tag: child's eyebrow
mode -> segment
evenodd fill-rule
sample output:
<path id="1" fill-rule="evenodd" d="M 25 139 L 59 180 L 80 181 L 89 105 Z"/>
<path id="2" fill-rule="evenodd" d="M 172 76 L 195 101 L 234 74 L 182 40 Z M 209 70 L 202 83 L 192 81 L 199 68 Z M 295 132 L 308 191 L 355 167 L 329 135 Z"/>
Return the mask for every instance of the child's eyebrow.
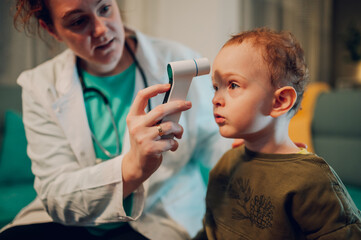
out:
<path id="1" fill-rule="evenodd" d="M 229 80 L 234 80 L 238 82 L 239 84 L 246 85 L 248 84 L 250 80 L 248 78 L 241 74 L 234 72 L 221 72 L 218 70 L 216 70 L 212 75 L 212 81 L 213 85 L 215 82 L 223 81 L 221 82 L 228 81 L 223 84 L 228 84 Z"/>
<path id="2" fill-rule="evenodd" d="M 238 81 L 246 83 L 250 81 L 250 79 L 239 73 L 230 72 L 226 72 L 226 73 L 221 74 L 223 78 L 229 79 L 233 79 Z"/>
<path id="3" fill-rule="evenodd" d="M 238 72 L 229 72 L 219 73 L 219 71 L 216 71 L 217 74 L 218 72 L 218 77 L 220 77 L 222 79 L 227 79 L 227 80 L 231 79 L 235 80 L 239 83 L 245 85 L 247 85 L 252 82 L 257 84 L 265 91 L 267 91 L 266 87 L 261 83 L 258 79 L 248 78 L 240 73 Z"/>

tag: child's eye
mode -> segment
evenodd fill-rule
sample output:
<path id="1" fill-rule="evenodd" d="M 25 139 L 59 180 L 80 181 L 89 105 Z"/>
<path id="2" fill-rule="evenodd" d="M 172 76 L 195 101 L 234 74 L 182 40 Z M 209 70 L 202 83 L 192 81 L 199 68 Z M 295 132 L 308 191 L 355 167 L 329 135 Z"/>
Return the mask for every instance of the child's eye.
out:
<path id="1" fill-rule="evenodd" d="M 233 83 L 230 83 L 229 87 L 232 89 L 238 88 L 239 87 L 236 83 L 232 82 Z"/>
<path id="2" fill-rule="evenodd" d="M 218 90 L 218 87 L 214 85 L 213 86 L 213 90 L 216 91 Z"/>

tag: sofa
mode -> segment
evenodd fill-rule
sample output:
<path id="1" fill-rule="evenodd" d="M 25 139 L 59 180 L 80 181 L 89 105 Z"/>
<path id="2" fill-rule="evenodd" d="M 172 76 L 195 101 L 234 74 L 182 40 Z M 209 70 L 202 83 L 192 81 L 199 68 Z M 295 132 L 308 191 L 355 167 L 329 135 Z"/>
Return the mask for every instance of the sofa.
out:
<path id="1" fill-rule="evenodd" d="M 361 101 L 361 89 L 351 90 L 331 90 L 326 83 L 314 83 L 307 88 L 301 109 L 292 120 L 290 126 L 290 134 L 293 141 L 306 143 L 309 149 L 325 159 L 335 170 L 344 183 L 357 206 L 361 209 Z M 21 89 L 17 86 L 0 86 L 0 228 L 11 221 L 18 212 L 22 208 L 32 201 L 36 195 L 33 186 L 34 177 L 31 172 L 31 165 L 30 160 L 26 154 L 26 141 L 24 127 L 21 118 Z"/>
<path id="2" fill-rule="evenodd" d="M 34 177 L 31 171 L 31 163 L 26 153 L 26 149 L 27 141 L 26 141 L 24 128 L 21 116 L 21 90 L 19 86 L 0 86 L 0 228 L 10 222 L 21 209 L 35 198 L 36 194 L 33 185 Z"/>
<path id="3" fill-rule="evenodd" d="M 326 83 L 316 82 L 308 85 L 304 94 L 304 98 L 301 103 L 301 108 L 291 121 L 289 132 L 292 140 L 296 142 L 302 142 L 307 144 L 309 150 L 324 158 L 340 177 L 358 208 L 361 209 L 361 89 L 331 89 Z"/>

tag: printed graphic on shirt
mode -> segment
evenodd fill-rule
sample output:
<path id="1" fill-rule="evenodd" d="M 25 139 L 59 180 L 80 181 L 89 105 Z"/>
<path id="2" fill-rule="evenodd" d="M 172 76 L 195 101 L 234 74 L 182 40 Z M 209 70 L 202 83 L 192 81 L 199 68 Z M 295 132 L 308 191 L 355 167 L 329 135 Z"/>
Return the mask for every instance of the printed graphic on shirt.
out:
<path id="1" fill-rule="evenodd" d="M 257 195 L 253 196 L 253 191 L 250 186 L 249 179 L 238 178 L 239 179 L 232 181 L 228 189 L 228 196 L 233 199 L 237 201 L 237 206 L 232 208 L 232 219 L 237 220 L 248 220 L 257 227 L 263 229 L 272 227 L 274 205 L 272 203 L 271 198 L 263 195 Z"/>

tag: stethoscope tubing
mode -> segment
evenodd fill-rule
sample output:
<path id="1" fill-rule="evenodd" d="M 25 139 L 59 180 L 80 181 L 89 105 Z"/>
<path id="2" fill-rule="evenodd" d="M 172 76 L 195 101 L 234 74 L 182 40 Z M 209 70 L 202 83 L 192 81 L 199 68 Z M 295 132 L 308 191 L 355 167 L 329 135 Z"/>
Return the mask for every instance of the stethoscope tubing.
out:
<path id="1" fill-rule="evenodd" d="M 83 92 L 83 96 L 87 93 L 94 92 L 99 95 L 107 108 L 111 117 L 112 125 L 116 135 L 116 153 L 112 154 L 102 146 L 102 145 L 96 138 L 93 132 L 91 130 L 91 134 L 92 138 L 96 144 L 107 157 L 112 158 L 117 157 L 120 153 L 120 142 L 119 131 L 117 125 L 116 126 L 114 115 L 111 109 L 109 100 L 105 95 L 105 94 L 98 89 L 94 87 L 87 87 L 85 84 L 83 77 L 82 72 L 80 68 L 79 59 L 78 58 L 76 64 L 77 70 L 77 72 L 81 83 Z M 133 59 L 133 60 L 140 72 L 143 81 L 144 87 L 145 88 L 149 87 L 146 76 L 135 55 L 126 41 L 125 41 L 124 45 L 125 47 L 128 51 Z M 150 99 L 148 99 L 148 111 L 151 111 L 152 108 Z M 84 97 L 84 101 L 85 101 L 85 97 Z"/>

